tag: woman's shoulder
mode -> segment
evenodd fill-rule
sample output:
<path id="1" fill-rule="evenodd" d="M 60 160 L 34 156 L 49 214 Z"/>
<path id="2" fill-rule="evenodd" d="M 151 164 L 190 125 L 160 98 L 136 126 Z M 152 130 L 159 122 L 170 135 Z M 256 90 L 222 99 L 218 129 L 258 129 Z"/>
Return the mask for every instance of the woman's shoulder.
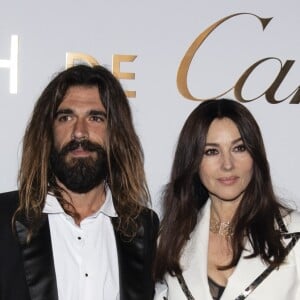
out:
<path id="1" fill-rule="evenodd" d="M 287 214 L 288 215 L 284 216 L 284 220 L 286 224 L 287 228 L 289 232 L 299 232 L 300 234 L 300 211 L 298 210 L 294 210 Z"/>
<path id="2" fill-rule="evenodd" d="M 156 282 L 155 287 L 155 295 L 154 300 L 162 300 L 167 299 L 168 293 L 168 286 L 166 281 L 164 280 L 160 282 Z"/>

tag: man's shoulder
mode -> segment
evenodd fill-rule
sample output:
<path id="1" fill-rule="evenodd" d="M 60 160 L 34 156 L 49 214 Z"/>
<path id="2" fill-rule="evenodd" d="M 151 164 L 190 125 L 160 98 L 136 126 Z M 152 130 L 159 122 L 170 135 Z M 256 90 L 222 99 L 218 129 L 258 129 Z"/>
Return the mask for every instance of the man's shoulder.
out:
<path id="1" fill-rule="evenodd" d="M 2 193 L 0 193 L 0 204 L 1 206 L 7 204 L 7 205 L 12 204 L 14 203 L 15 205 L 18 201 L 19 197 L 19 193 L 16 189 L 15 191 L 11 191 Z"/>
<path id="2" fill-rule="evenodd" d="M 110 218 L 111 219 L 115 232 L 120 239 L 126 241 L 130 240 L 135 241 L 141 239 L 151 239 L 156 237 L 158 233 L 159 225 L 159 220 L 157 214 L 151 209 L 147 207 L 142 207 L 137 215 L 133 217 L 132 222 L 128 227 L 126 227 L 128 231 L 124 234 L 120 229 L 121 228 L 120 224 L 121 218 L 117 217 Z"/>
<path id="3" fill-rule="evenodd" d="M 155 211 L 147 207 L 144 207 L 140 213 L 137 219 L 137 223 L 139 224 L 139 229 L 137 235 L 138 236 L 142 236 L 151 240 L 155 240 L 157 238 L 159 227 L 159 220 L 158 216 Z"/>
<path id="4" fill-rule="evenodd" d="M 16 210 L 18 203 L 19 196 L 18 191 L 9 191 L 11 192 L 0 193 L 0 215 L 7 214 L 11 214 Z"/>
<path id="5" fill-rule="evenodd" d="M 155 211 L 150 208 L 146 207 L 143 207 L 138 217 L 140 221 L 147 225 L 147 224 L 152 225 L 158 226 L 159 220 L 158 216 Z"/>
<path id="6" fill-rule="evenodd" d="M 19 195 L 18 191 L 11 191 L 13 192 L 0 193 L 0 223 L 2 230 L 5 226 L 3 228 L 3 224 L 10 226 L 11 222 L 11 220 L 17 208 L 19 199 Z"/>

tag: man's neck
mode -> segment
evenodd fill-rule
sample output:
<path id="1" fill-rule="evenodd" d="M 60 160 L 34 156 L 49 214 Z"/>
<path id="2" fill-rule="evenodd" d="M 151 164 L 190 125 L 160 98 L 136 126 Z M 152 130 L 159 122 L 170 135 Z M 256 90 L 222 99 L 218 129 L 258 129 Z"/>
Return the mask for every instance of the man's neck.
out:
<path id="1" fill-rule="evenodd" d="M 78 226 L 81 221 L 87 217 L 92 215 L 99 210 L 105 201 L 106 195 L 105 187 L 105 183 L 101 183 L 101 184 L 90 191 L 86 193 L 75 193 L 63 187 L 67 192 L 63 194 L 64 199 L 71 204 L 71 207 L 68 207 L 68 210 L 74 211 L 75 218 L 75 222 Z"/>

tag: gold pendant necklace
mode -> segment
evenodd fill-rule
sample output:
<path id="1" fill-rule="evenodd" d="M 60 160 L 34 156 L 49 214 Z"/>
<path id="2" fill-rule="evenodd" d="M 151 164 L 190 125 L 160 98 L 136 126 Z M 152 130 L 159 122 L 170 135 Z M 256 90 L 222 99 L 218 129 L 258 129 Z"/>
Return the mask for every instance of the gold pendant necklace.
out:
<path id="1" fill-rule="evenodd" d="M 233 234 L 233 228 L 232 224 L 228 221 L 222 222 L 217 220 L 211 216 L 210 222 L 209 229 L 212 233 L 218 234 L 227 238 L 232 236 Z"/>

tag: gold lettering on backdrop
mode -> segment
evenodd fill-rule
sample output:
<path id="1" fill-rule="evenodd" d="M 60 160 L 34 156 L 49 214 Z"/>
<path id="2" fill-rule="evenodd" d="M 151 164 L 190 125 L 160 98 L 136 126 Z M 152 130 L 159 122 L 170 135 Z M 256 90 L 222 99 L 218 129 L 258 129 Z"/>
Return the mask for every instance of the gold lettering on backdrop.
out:
<path id="1" fill-rule="evenodd" d="M 0 59 L 0 68 L 8 68 L 10 72 L 9 83 L 9 92 L 12 94 L 17 94 L 18 88 L 18 36 L 16 35 L 12 35 L 11 37 L 10 58 L 8 59 Z"/>
<path id="2" fill-rule="evenodd" d="M 120 63 L 123 62 L 133 62 L 136 58 L 138 56 L 134 55 L 122 55 L 118 54 L 120 55 L 113 55 L 113 73 L 117 78 L 121 79 L 134 80 L 135 78 L 135 73 L 121 72 L 120 69 Z M 136 97 L 136 91 L 125 91 L 127 97 L 134 98 Z"/>
<path id="3" fill-rule="evenodd" d="M 99 65 L 99 62 L 93 57 L 89 55 L 83 53 L 67 52 L 66 55 L 66 68 L 68 68 L 76 64 L 81 63 L 87 63 L 92 66 Z"/>
<path id="4" fill-rule="evenodd" d="M 281 100 L 275 100 L 275 94 L 280 85 L 294 63 L 295 61 L 291 60 L 287 60 L 283 65 L 281 60 L 277 58 L 268 58 L 262 59 L 252 65 L 243 73 L 234 86 L 217 96 L 210 98 L 218 98 L 226 94 L 234 88 L 234 93 L 237 99 L 242 102 L 248 102 L 259 98 L 264 95 L 265 95 L 267 102 L 274 104 L 279 103 L 285 100 L 294 94 L 294 96 L 289 103 L 297 104 L 300 103 L 300 92 L 299 87 L 293 91 L 290 95 Z M 190 65 L 196 52 L 211 33 L 219 26 L 226 21 L 234 17 L 241 15 L 250 15 L 256 17 L 260 22 L 264 31 L 271 19 L 273 18 L 261 18 L 255 14 L 247 13 L 237 13 L 221 19 L 210 26 L 198 36 L 188 49 L 181 62 L 177 74 L 177 87 L 182 96 L 190 100 L 199 101 L 208 100 L 193 96 L 190 92 L 187 83 L 187 78 Z M 251 73 L 257 66 L 270 59 L 279 61 L 281 65 L 280 71 L 274 81 L 269 87 L 268 89 L 254 99 L 247 100 L 242 97 L 242 89 L 247 79 Z"/>
<path id="5" fill-rule="evenodd" d="M 121 72 L 120 69 L 120 63 L 123 62 L 132 62 L 136 59 L 137 55 L 113 55 L 112 62 L 113 67 L 112 68 L 112 73 L 119 79 L 128 79 L 132 80 L 135 79 L 135 73 Z M 66 68 L 68 68 L 76 64 L 81 63 L 86 63 L 93 66 L 95 65 L 99 65 L 100 63 L 93 57 L 89 55 L 83 53 L 79 53 L 67 52 L 66 55 Z M 131 98 L 135 98 L 136 96 L 136 91 L 129 91 L 125 90 L 125 93 L 127 97 Z"/>
<path id="6" fill-rule="evenodd" d="M 281 60 L 275 57 L 270 57 L 262 59 L 255 63 L 246 70 L 242 75 L 237 82 L 235 86 L 234 92 L 235 96 L 239 101 L 244 102 L 249 102 L 257 99 L 264 95 L 269 103 L 276 104 L 284 101 L 297 91 L 297 89 L 290 94 L 286 97 L 280 100 L 275 100 L 275 93 L 295 61 L 287 60 L 284 65 L 283 65 Z M 252 99 L 245 100 L 242 95 L 242 89 L 247 79 L 253 70 L 258 66 L 268 60 L 277 60 L 280 64 L 281 68 L 276 78 L 269 88 L 260 95 Z M 299 103 L 299 94 L 297 99 L 297 92 L 294 97 L 290 103 Z M 299 87 L 298 90 L 299 92 Z"/>

